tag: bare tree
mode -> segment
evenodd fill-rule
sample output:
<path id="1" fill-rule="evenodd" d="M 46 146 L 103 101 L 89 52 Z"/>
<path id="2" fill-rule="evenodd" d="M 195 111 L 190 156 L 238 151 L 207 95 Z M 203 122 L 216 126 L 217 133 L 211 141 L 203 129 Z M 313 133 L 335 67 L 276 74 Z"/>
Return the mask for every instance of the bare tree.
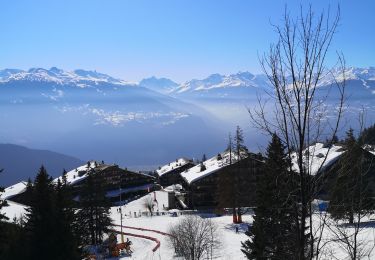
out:
<path id="1" fill-rule="evenodd" d="M 257 109 L 249 109 L 250 116 L 254 125 L 268 134 L 276 133 L 282 138 L 287 148 L 290 158 L 295 158 L 293 167 L 298 175 L 298 189 L 290 192 L 296 196 L 295 215 L 294 220 L 297 224 L 295 246 L 298 252 L 294 259 L 311 259 L 314 255 L 314 244 L 316 240 L 315 234 L 321 234 L 313 231 L 312 210 L 312 203 L 314 198 L 316 179 L 312 177 L 312 170 L 309 161 L 311 151 L 305 149 L 311 144 L 318 141 L 323 137 L 332 141 L 337 132 L 342 116 L 345 97 L 345 61 L 342 55 L 338 53 L 338 62 L 336 68 L 329 70 L 325 64 L 328 51 L 339 24 L 340 12 L 339 7 L 335 16 L 330 17 L 330 11 L 315 15 L 311 8 L 306 12 L 302 9 L 299 16 L 294 21 L 286 10 L 283 17 L 283 24 L 274 26 L 279 41 L 270 47 L 269 52 L 261 57 L 261 64 L 264 72 L 267 76 L 272 88 L 267 91 L 268 100 L 263 99 L 259 97 Z M 333 84 L 326 88 L 320 88 L 320 84 L 324 78 L 331 78 Z M 331 92 L 335 102 L 329 108 L 326 102 Z M 268 101 L 272 101 L 272 108 L 266 105 Z M 326 162 L 325 156 L 319 168 Z"/>
<path id="2" fill-rule="evenodd" d="M 170 246 L 173 247 L 177 255 L 188 260 L 211 259 L 214 257 L 218 257 L 216 250 L 220 247 L 221 243 L 217 225 L 209 219 L 204 219 L 196 215 L 184 216 L 176 225 L 170 227 L 168 232 L 170 235 Z"/>
<path id="3" fill-rule="evenodd" d="M 152 197 L 153 196 L 146 196 L 143 201 L 143 205 L 145 209 L 149 211 L 152 217 L 152 214 L 154 210 L 154 201 Z"/>

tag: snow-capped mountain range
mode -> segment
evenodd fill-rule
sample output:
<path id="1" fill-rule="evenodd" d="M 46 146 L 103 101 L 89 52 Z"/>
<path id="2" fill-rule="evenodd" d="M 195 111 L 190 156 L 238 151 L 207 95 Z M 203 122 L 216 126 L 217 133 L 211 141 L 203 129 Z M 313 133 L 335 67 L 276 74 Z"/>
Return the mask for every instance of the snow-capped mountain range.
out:
<path id="1" fill-rule="evenodd" d="M 28 70 L 10 69 L 0 70 L 0 117 L 3 123 L 0 129 L 0 142 L 4 142 L 57 151 L 84 159 L 114 160 L 127 165 L 138 165 L 145 162 L 144 158 L 149 158 L 147 164 L 158 164 L 175 159 L 174 156 L 200 157 L 203 150 L 206 154 L 214 153 L 226 146 L 226 135 L 238 125 L 247 129 L 245 139 L 255 146 L 254 140 L 265 138 L 261 134 L 249 128 L 249 117 L 247 108 L 257 104 L 257 94 L 262 94 L 269 85 L 265 75 L 256 75 L 249 72 L 241 72 L 227 75 L 213 74 L 203 79 L 193 79 L 180 84 L 166 78 L 149 77 L 138 82 L 131 82 L 94 71 L 79 70 L 67 71 L 54 67 L 49 69 L 33 68 Z M 375 121 L 375 67 L 368 68 L 348 68 L 346 72 L 348 87 L 346 92 L 350 100 L 348 112 L 356 119 L 362 106 L 366 108 L 369 124 Z M 332 91 L 332 100 L 326 99 L 324 104 L 329 112 L 334 110 L 336 92 Z M 329 73 L 321 82 L 322 89 L 335 81 Z M 142 149 L 142 153 L 133 152 Z M 340 76 L 337 71 L 334 76 Z"/>
<path id="2" fill-rule="evenodd" d="M 98 72 L 79 69 L 72 71 L 68 71 L 53 67 L 49 69 L 37 68 L 32 68 L 26 71 L 17 69 L 8 69 L 0 70 L 0 83 L 7 83 L 17 81 L 23 81 L 52 83 L 60 85 L 72 85 L 83 88 L 89 86 L 94 86 L 102 83 L 107 84 L 127 86 L 140 86 L 165 94 L 176 95 L 180 95 L 197 92 L 201 93 L 205 92 L 216 91 L 219 89 L 238 88 L 255 88 L 260 89 L 268 87 L 269 83 L 267 77 L 263 74 L 253 74 L 249 72 L 240 72 L 233 74 L 226 75 L 218 74 L 213 74 L 203 79 L 193 79 L 179 84 L 168 78 L 160 78 L 154 77 L 146 78 L 138 82 L 132 82 L 112 77 L 108 75 Z M 375 82 L 375 67 L 362 68 L 350 67 L 346 69 L 345 74 L 347 80 L 354 80 Z M 318 86 L 324 86 L 335 83 L 335 79 L 342 79 L 342 73 L 337 70 L 324 76 Z"/>
<path id="3" fill-rule="evenodd" d="M 239 73 L 227 75 L 213 74 L 206 78 L 201 80 L 194 79 L 181 84 L 171 92 L 174 93 L 180 93 L 198 91 L 207 91 L 215 89 L 226 88 L 239 88 L 243 87 L 262 88 L 268 85 L 267 79 L 265 75 L 255 75 L 248 72 L 239 72 Z"/>
<path id="4" fill-rule="evenodd" d="M 61 85 L 75 85 L 79 87 L 85 87 L 90 84 L 107 83 L 119 85 L 130 85 L 131 83 L 118 79 L 112 77 L 95 71 L 89 71 L 80 69 L 72 71 L 67 71 L 53 67 L 48 70 L 41 68 L 32 68 L 27 71 L 15 69 L 8 69 L 0 70 L 0 82 L 5 83 L 15 81 L 23 81 L 38 82 L 53 83 Z"/>

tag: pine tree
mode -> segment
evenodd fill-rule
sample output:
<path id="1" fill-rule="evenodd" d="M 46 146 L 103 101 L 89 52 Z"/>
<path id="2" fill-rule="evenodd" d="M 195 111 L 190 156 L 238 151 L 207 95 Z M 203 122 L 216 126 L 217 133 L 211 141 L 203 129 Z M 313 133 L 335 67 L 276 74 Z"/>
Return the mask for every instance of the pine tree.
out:
<path id="1" fill-rule="evenodd" d="M 364 144 L 375 145 L 375 124 L 365 129 L 362 132 L 359 137 L 359 142 L 364 145 Z"/>
<path id="2" fill-rule="evenodd" d="M 223 208 L 232 208 L 233 218 L 233 223 L 237 223 L 237 217 L 234 196 L 234 188 L 235 188 L 234 184 L 233 171 L 228 167 L 225 168 L 218 177 L 217 186 L 216 198 L 217 204 L 217 211 L 221 213 Z M 223 161 L 229 166 L 233 163 L 232 157 L 234 148 L 231 133 L 229 133 L 228 138 L 228 144 L 225 152 L 227 153 L 229 158 L 226 159 L 229 161 Z"/>
<path id="3" fill-rule="evenodd" d="M 5 250 L 3 246 L 6 241 L 6 237 L 4 235 L 6 231 L 6 225 L 3 221 L 8 219 L 5 215 L 5 213 L 0 213 L 0 256 L 4 253 L 4 249 Z M 0 187 L 0 212 L 3 207 L 7 206 L 7 204 L 6 200 L 1 199 L 1 193 L 5 192 L 3 187 Z M 0 169 L 0 173 L 3 172 L 3 169 Z"/>
<path id="4" fill-rule="evenodd" d="M 234 180 L 234 186 L 233 193 L 235 204 L 237 207 L 236 211 L 237 217 L 237 222 L 242 224 L 242 211 L 241 206 L 246 199 L 245 197 L 247 193 L 247 189 L 249 188 L 248 178 L 247 173 L 241 172 L 239 168 L 241 164 L 237 162 L 237 168 L 234 172 L 233 176 Z M 236 128 L 236 132 L 234 140 L 235 146 L 236 161 L 239 162 L 248 156 L 248 152 L 246 147 L 244 143 L 243 131 L 238 125 Z"/>
<path id="5" fill-rule="evenodd" d="M 110 209 L 110 202 L 106 196 L 105 187 L 105 181 L 103 177 L 100 173 L 90 172 L 83 185 L 80 197 L 79 205 L 80 209 L 78 213 L 78 219 L 81 228 L 80 233 L 82 236 L 82 241 L 87 244 L 97 245 L 102 242 L 103 236 L 108 230 L 108 228 L 111 224 L 111 220 L 109 211 Z"/>
<path id="6" fill-rule="evenodd" d="M 238 160 L 239 160 L 243 159 L 246 155 L 244 154 L 247 150 L 246 146 L 244 144 L 243 130 L 238 126 L 237 125 L 235 137 L 234 139 L 235 151 L 237 159 Z"/>
<path id="7" fill-rule="evenodd" d="M 4 207 L 8 205 L 6 201 L 6 200 L 1 199 L 1 196 L 0 198 L 0 210 Z M 0 213 L 0 225 L 1 223 L 1 222 L 8 219 L 5 215 L 5 213 Z M 0 195 L 4 192 L 4 188 L 2 187 L 0 187 Z M 3 169 L 0 169 L 0 173 L 4 172 L 3 171 Z"/>
<path id="8" fill-rule="evenodd" d="M 329 211 L 334 219 L 347 219 L 349 223 L 354 223 L 354 215 L 359 213 L 363 214 L 367 212 L 370 212 L 374 205 L 373 197 L 374 193 L 370 188 L 369 183 L 371 183 L 369 180 L 370 175 L 366 172 L 372 167 L 366 160 L 366 153 L 354 136 L 352 128 L 347 133 L 346 139 L 344 143 L 346 151 L 339 160 L 338 167 L 333 169 L 333 170 L 337 171 L 337 175 L 336 182 L 331 193 Z"/>
<path id="9" fill-rule="evenodd" d="M 48 175 L 44 167 L 42 166 L 37 175 L 32 190 L 32 194 L 30 206 L 27 210 L 27 221 L 26 228 L 30 250 L 28 259 L 39 259 L 37 260 L 49 259 L 56 254 L 55 247 L 58 242 L 56 235 L 55 214 L 55 207 L 54 203 L 55 199 L 54 189 L 51 178 Z"/>
<path id="10" fill-rule="evenodd" d="M 293 206 L 295 205 L 292 195 L 290 191 L 293 190 L 292 179 L 293 173 L 290 172 L 290 161 L 285 151 L 285 148 L 276 134 L 273 134 L 272 140 L 267 149 L 267 156 L 264 167 L 263 174 L 257 177 L 257 187 L 256 200 L 257 206 L 254 211 L 255 213 L 253 225 L 247 235 L 251 238 L 242 243 L 242 250 L 248 259 L 294 259 L 294 242 L 296 241 L 293 237 L 295 227 Z"/>
<path id="11" fill-rule="evenodd" d="M 56 255 L 54 259 L 62 259 L 60 260 L 69 259 L 81 259 L 80 254 L 78 250 L 79 238 L 75 232 L 75 225 L 80 225 L 76 220 L 72 194 L 71 188 L 67 183 L 66 175 L 66 171 L 64 170 L 61 182 L 59 178 L 56 188 L 56 221 L 57 235 L 59 243 L 56 246 L 58 254 Z"/>

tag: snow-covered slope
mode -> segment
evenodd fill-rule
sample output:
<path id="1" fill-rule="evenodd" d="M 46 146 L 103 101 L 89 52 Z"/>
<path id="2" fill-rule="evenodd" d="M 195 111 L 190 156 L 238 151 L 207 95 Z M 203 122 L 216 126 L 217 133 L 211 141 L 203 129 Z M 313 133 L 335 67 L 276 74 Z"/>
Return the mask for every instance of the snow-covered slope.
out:
<path id="1" fill-rule="evenodd" d="M 344 74 L 347 81 L 348 80 L 357 80 L 365 82 L 368 81 L 375 81 L 375 67 L 362 68 L 354 67 L 347 67 L 344 72 L 342 70 L 338 69 L 332 71 L 323 75 L 321 82 L 320 81 L 319 86 L 324 86 L 332 84 L 336 83 L 335 82 L 335 80 L 342 81 L 344 78 Z"/>

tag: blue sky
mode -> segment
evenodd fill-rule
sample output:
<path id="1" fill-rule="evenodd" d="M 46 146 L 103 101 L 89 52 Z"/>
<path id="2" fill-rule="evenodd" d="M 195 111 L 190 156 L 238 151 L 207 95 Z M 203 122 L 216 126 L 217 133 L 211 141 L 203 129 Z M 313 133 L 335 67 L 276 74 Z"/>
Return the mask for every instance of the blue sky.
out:
<path id="1" fill-rule="evenodd" d="M 258 53 L 263 53 L 276 38 L 270 23 L 279 23 L 286 3 L 293 14 L 297 12 L 302 1 L 253 0 L 212 0 L 198 1 L 170 0 L 150 1 L 138 0 L 131 1 L 125 0 L 44 0 L 23 1 L 13 0 L 0 2 L 0 33 L 1 37 L 0 60 L 0 68 L 58 67 L 69 70 L 79 68 L 95 70 L 128 80 L 136 81 L 152 75 L 167 77 L 179 82 L 194 78 L 202 78 L 212 73 L 234 73 L 240 71 L 260 72 L 258 57 Z M 375 65 L 375 1 L 345 1 L 340 1 L 342 18 L 339 29 L 331 49 L 333 54 L 337 49 L 344 52 L 348 65 L 363 67 Z M 318 12 L 330 5 L 334 9 L 337 5 L 337 1 L 315 0 L 312 8 Z M 333 62 L 333 55 L 329 55 L 329 62 Z"/>

